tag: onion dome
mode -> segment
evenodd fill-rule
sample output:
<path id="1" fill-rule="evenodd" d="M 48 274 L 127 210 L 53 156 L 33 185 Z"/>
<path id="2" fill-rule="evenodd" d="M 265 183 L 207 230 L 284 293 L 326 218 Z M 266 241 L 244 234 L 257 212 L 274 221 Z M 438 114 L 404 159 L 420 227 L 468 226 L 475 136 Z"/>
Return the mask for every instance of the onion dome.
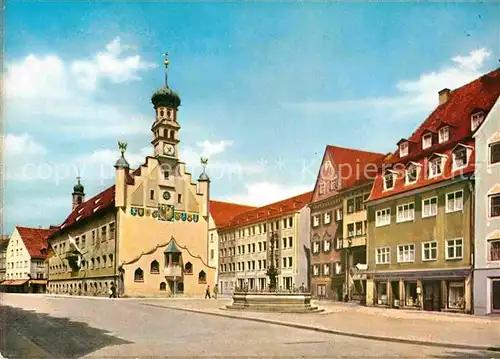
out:
<path id="1" fill-rule="evenodd" d="M 162 106 L 173 108 L 177 109 L 181 104 L 181 100 L 179 94 L 168 86 L 168 68 L 169 62 L 168 57 L 168 53 L 165 53 L 165 86 L 156 90 L 153 94 L 151 100 L 155 108 Z"/>
<path id="2" fill-rule="evenodd" d="M 84 195 L 84 187 L 80 182 L 80 177 L 77 177 L 77 183 L 73 188 L 73 195 Z"/>

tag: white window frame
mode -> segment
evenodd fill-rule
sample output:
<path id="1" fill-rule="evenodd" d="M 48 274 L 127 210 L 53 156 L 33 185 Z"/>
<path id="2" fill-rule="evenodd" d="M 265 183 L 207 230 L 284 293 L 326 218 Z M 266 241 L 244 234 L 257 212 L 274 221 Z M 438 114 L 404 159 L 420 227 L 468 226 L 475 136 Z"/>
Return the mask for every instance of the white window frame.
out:
<path id="1" fill-rule="evenodd" d="M 409 152 L 409 142 L 407 141 L 400 143 L 399 152 L 399 154 L 401 158 L 407 156 Z"/>
<path id="2" fill-rule="evenodd" d="M 347 227 L 347 236 L 350 237 L 354 237 L 356 232 L 355 229 L 355 222 L 350 222 L 352 223 L 348 223 L 346 229 Z M 349 226 L 352 225 L 352 231 L 349 230 Z"/>
<path id="3" fill-rule="evenodd" d="M 422 242 L 422 261 L 436 261 L 438 258 L 438 245 L 437 241 L 428 241 L 426 242 Z M 432 258 L 432 250 L 435 249 L 436 254 L 435 258 Z M 429 256 L 429 258 L 426 258 L 425 253 L 426 250 L 428 250 Z M 430 246 L 428 247 L 430 248 L 425 248 L 426 245 Z"/>
<path id="4" fill-rule="evenodd" d="M 426 198 L 422 200 L 422 218 L 427 218 L 437 216 L 439 205 L 438 198 L 439 197 L 436 196 L 432 197 Z M 428 200 L 428 205 L 430 209 L 428 213 L 429 214 L 425 214 L 426 203 Z M 436 201 L 435 207 L 433 207 L 431 202 L 434 198 Z M 435 212 L 433 214 L 432 209 L 433 208 L 435 208 Z"/>
<path id="5" fill-rule="evenodd" d="M 462 190 L 446 193 L 446 213 L 452 213 L 456 212 L 463 211 L 464 191 Z M 461 204 L 457 206 L 456 196 L 457 192 L 462 194 L 461 199 Z M 450 203 L 449 195 L 450 195 L 452 194 L 454 198 L 453 197 L 454 204 L 452 209 L 449 208 L 449 201 Z"/>
<path id="6" fill-rule="evenodd" d="M 474 131 L 481 125 L 484 120 L 484 111 L 479 111 L 471 115 L 471 130 Z"/>
<path id="7" fill-rule="evenodd" d="M 399 223 L 413 221 L 415 217 L 415 202 L 410 202 L 408 203 L 402 204 L 397 206 L 397 211 L 396 222 Z M 404 207 L 408 206 L 407 210 L 409 215 L 408 217 L 403 217 L 402 214 L 406 211 Z M 411 207 L 413 207 L 414 208 L 409 208 Z"/>
<path id="8" fill-rule="evenodd" d="M 390 264 L 391 260 L 391 251 L 390 247 L 380 247 L 375 249 L 375 262 L 377 265 Z M 384 261 L 379 261 L 379 254 L 380 256 L 380 257 L 384 259 Z"/>
<path id="9" fill-rule="evenodd" d="M 330 224 L 331 222 L 331 212 L 328 212 L 324 213 L 324 224 Z"/>
<path id="10" fill-rule="evenodd" d="M 390 208 L 386 208 L 376 211 L 376 227 L 380 227 L 390 225 L 391 223 L 391 208 L 389 207 Z M 384 221 L 380 220 L 382 213 L 383 211 L 384 217 Z"/>
<path id="11" fill-rule="evenodd" d="M 337 221 L 341 221 L 343 218 L 343 213 L 342 209 L 336 209 L 336 219 Z"/>
<path id="12" fill-rule="evenodd" d="M 320 216 L 318 215 L 313 215 L 313 222 L 312 226 L 314 227 L 318 227 L 320 223 Z"/>
<path id="13" fill-rule="evenodd" d="M 419 166 L 418 166 L 414 164 L 410 164 L 406 170 L 405 171 L 405 185 L 409 185 L 414 184 L 417 182 L 419 175 L 420 170 Z M 409 181 L 409 171 L 411 168 L 415 168 L 416 172 L 415 180 L 413 181 Z"/>
<path id="14" fill-rule="evenodd" d="M 397 262 L 400 263 L 413 263 L 415 260 L 415 244 L 399 244 L 397 248 Z M 408 256 L 406 259 L 406 255 Z"/>
<path id="15" fill-rule="evenodd" d="M 426 149 L 432 147 L 432 134 L 428 133 L 426 133 L 426 134 L 422 136 L 422 149 Z M 427 139 L 430 141 L 426 141 Z M 427 144 L 426 142 L 427 142 L 429 143 Z"/>
<path id="16" fill-rule="evenodd" d="M 452 239 L 447 239 L 445 242 L 445 259 L 448 260 L 456 260 L 463 259 L 464 253 L 464 242 L 463 238 L 456 238 Z M 453 241 L 454 253 L 455 255 L 451 258 L 448 254 L 448 250 L 450 246 L 449 242 Z M 456 249 L 457 247 L 461 247 L 461 256 L 457 256 L 456 253 Z M 461 241 L 461 245 L 457 245 L 456 241 Z"/>
<path id="17" fill-rule="evenodd" d="M 495 193 L 493 194 L 487 195 L 488 215 L 488 219 L 500 219 L 500 216 L 493 216 L 492 213 L 493 212 L 492 210 L 493 198 L 495 197 L 499 197 L 500 195 L 500 193 Z"/>
<path id="18" fill-rule="evenodd" d="M 331 240 L 327 239 L 326 239 L 324 240 L 323 241 L 323 252 L 329 252 L 331 249 Z"/>
<path id="19" fill-rule="evenodd" d="M 449 126 L 444 126 L 440 128 L 438 134 L 438 141 L 440 144 L 448 141 L 449 139 Z"/>
<path id="20" fill-rule="evenodd" d="M 441 176 L 443 174 L 444 164 L 444 160 L 442 156 L 437 155 L 432 158 L 432 159 L 428 161 L 429 171 L 429 178 L 433 178 Z M 432 164 L 433 166 L 434 161 L 438 161 L 439 159 L 440 163 L 440 166 L 439 164 L 440 172 L 438 173 L 434 173 Z"/>
<path id="21" fill-rule="evenodd" d="M 328 263 L 324 264 L 323 265 L 322 272 L 324 276 L 329 276 L 330 274 L 330 264 Z"/>
<path id="22" fill-rule="evenodd" d="M 456 171 L 457 170 L 462 169 L 468 166 L 469 162 L 469 158 L 470 152 L 469 148 L 468 148 L 464 146 L 457 146 L 452 153 L 452 171 Z M 458 166 L 456 160 L 456 152 L 458 148 L 465 150 L 466 155 L 465 164 Z"/>
<path id="23" fill-rule="evenodd" d="M 395 182 L 396 180 L 395 175 L 393 172 L 389 172 L 383 175 L 383 182 L 384 190 L 389 191 L 387 190 L 392 190 L 395 186 Z M 386 178 L 388 176 L 392 176 L 392 185 L 391 187 L 387 187 L 387 183 Z"/>
<path id="24" fill-rule="evenodd" d="M 318 254 L 320 251 L 320 246 L 319 242 L 315 241 L 317 242 L 313 242 L 313 253 Z"/>
<path id="25" fill-rule="evenodd" d="M 500 161 L 498 162 L 493 163 L 492 160 L 492 147 L 496 146 L 500 146 L 500 141 L 493 141 L 495 142 L 488 143 L 488 164 L 489 166 L 493 166 L 500 165 Z"/>
<path id="26" fill-rule="evenodd" d="M 487 242 L 487 261 L 491 263 L 492 262 L 500 262 L 500 258 L 496 260 L 491 258 L 491 248 L 492 243 L 496 242 L 500 242 L 500 238 L 495 238 L 493 239 L 488 239 Z"/>
<path id="27" fill-rule="evenodd" d="M 319 265 L 315 264 L 313 266 L 313 276 L 319 276 L 320 274 L 320 270 Z"/>

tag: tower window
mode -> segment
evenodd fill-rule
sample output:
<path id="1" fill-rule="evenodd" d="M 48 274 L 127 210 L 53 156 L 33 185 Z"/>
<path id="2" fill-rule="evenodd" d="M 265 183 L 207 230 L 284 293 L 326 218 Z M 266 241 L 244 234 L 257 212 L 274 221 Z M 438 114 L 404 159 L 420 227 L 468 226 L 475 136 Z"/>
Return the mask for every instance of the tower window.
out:
<path id="1" fill-rule="evenodd" d="M 164 173 L 164 179 L 167 180 L 169 179 L 169 175 L 170 175 L 169 171 L 165 170 Z"/>
<path id="2" fill-rule="evenodd" d="M 83 197 L 79 196 L 77 198 L 77 203 L 80 204 L 82 203 L 82 198 Z"/>
<path id="3" fill-rule="evenodd" d="M 150 199 L 153 200 L 155 199 L 155 195 L 154 190 L 150 190 Z"/>
<path id="4" fill-rule="evenodd" d="M 182 201 L 182 194 L 178 194 L 178 203 L 181 203 Z"/>
<path id="5" fill-rule="evenodd" d="M 162 108 L 160 111 L 160 116 L 163 117 L 164 115 L 164 111 Z"/>

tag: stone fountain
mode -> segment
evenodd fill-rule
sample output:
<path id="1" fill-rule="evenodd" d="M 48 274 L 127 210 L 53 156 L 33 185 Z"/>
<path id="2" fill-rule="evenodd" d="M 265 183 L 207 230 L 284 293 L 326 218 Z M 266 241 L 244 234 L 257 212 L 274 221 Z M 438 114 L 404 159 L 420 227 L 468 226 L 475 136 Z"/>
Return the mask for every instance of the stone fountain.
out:
<path id="1" fill-rule="evenodd" d="M 280 291 L 277 290 L 277 278 L 278 272 L 274 264 L 274 244 L 278 234 L 271 234 L 270 247 L 271 256 L 270 265 L 266 274 L 269 279 L 269 285 L 268 290 L 255 290 L 249 291 L 247 286 L 236 289 L 232 297 L 233 301 L 231 305 L 227 305 L 225 309 L 231 310 L 267 312 L 296 313 L 308 313 L 321 312 L 322 310 L 311 305 L 311 294 L 303 290 L 295 291 L 290 290 Z"/>

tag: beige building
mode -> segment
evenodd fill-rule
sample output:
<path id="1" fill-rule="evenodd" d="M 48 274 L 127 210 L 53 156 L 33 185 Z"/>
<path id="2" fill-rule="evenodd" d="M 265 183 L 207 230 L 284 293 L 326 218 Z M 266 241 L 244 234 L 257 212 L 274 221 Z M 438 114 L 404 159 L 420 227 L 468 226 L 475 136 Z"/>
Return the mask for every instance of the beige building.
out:
<path id="1" fill-rule="evenodd" d="M 6 235 L 1 235 L 0 238 L 0 285 L 1 287 L 1 282 L 5 280 L 6 278 L 6 271 L 7 263 L 6 265 L 7 248 L 9 241 L 10 237 Z"/>
<path id="2" fill-rule="evenodd" d="M 34 293 L 45 292 L 46 286 L 46 273 L 45 260 L 47 256 L 48 248 L 47 238 L 55 229 L 51 229 L 31 228 L 16 226 L 12 234 L 6 250 L 6 279 L 2 284 L 8 292 L 30 292 Z"/>
<path id="3" fill-rule="evenodd" d="M 230 293 L 237 288 L 243 288 L 248 286 L 248 290 L 266 290 L 269 284 L 267 273 L 271 260 L 275 260 L 275 265 L 278 271 L 277 282 L 278 289 L 289 290 L 307 285 L 308 271 L 307 259 L 304 246 L 308 245 L 309 240 L 310 212 L 308 206 L 312 193 L 308 192 L 282 201 L 245 211 L 231 218 L 227 224 L 219 229 L 219 287 L 221 293 Z"/>
<path id="4" fill-rule="evenodd" d="M 178 156 L 180 123 L 178 116 L 180 96 L 165 83 L 164 87 L 154 92 L 152 99 L 155 115 L 152 127 L 152 156 L 146 157 L 144 164 L 132 172 L 125 158 L 126 144 L 119 143 L 122 154 L 115 165 L 116 171 L 115 185 L 103 191 L 89 200 L 85 200 L 83 188 L 79 182 L 75 187 L 73 194 L 73 210 L 57 231 L 49 239 L 54 252 L 49 261 L 49 288 L 50 292 L 89 295 L 108 295 L 112 286 L 117 287 L 118 294 L 129 296 L 174 295 L 178 294 L 193 295 L 203 294 L 207 285 L 214 286 L 216 271 L 209 263 L 208 235 L 209 217 L 209 191 L 210 181 L 204 170 L 195 184 Z M 168 68 L 168 59 L 164 63 Z"/>

